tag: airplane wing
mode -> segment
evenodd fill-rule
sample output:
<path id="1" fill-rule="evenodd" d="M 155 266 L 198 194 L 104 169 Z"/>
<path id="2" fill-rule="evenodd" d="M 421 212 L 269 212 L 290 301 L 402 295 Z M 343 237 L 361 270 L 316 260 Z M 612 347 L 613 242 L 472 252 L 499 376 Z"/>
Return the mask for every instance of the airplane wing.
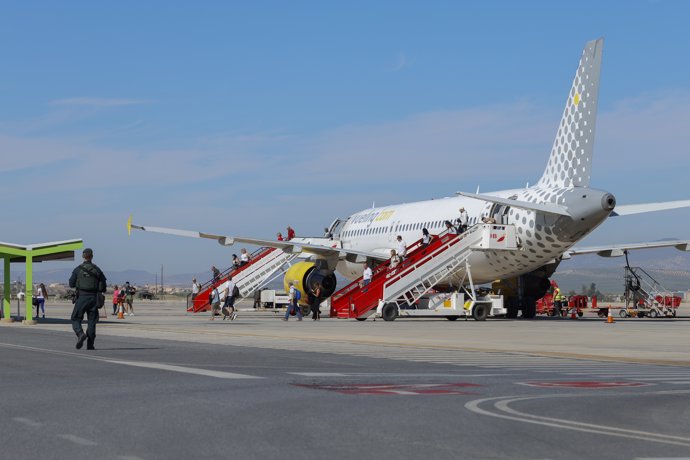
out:
<path id="1" fill-rule="evenodd" d="M 563 259 L 568 259 L 573 256 L 588 254 L 596 254 L 602 257 L 619 257 L 624 255 L 625 251 L 666 247 L 674 247 L 679 250 L 684 251 L 690 251 L 690 240 L 674 240 L 670 241 L 648 242 L 616 245 L 593 247 L 572 248 L 564 253 Z"/>
<path id="2" fill-rule="evenodd" d="M 466 192 L 456 192 L 457 195 L 463 196 L 480 200 L 504 205 L 528 210 L 537 211 L 543 213 L 556 215 L 571 216 L 565 207 L 555 204 L 542 204 L 527 202 L 516 200 L 497 197 L 489 195 L 468 193 Z"/>
<path id="3" fill-rule="evenodd" d="M 658 211 L 681 208 L 684 207 L 690 207 L 690 200 L 681 200 L 677 201 L 651 203 L 627 205 L 617 205 L 614 211 L 612 211 L 610 215 L 611 217 L 637 214 Z"/>
<path id="4" fill-rule="evenodd" d="M 236 243 L 277 248 L 290 253 L 306 253 L 328 258 L 337 258 L 341 260 L 347 260 L 353 262 L 365 262 L 369 260 L 377 260 L 382 261 L 387 260 L 388 256 L 377 253 L 360 251 L 337 247 L 335 242 L 324 238 L 297 238 L 287 241 L 266 240 L 254 238 L 225 236 L 202 232 L 161 227 L 145 226 L 133 224 L 130 217 L 127 223 L 128 235 L 134 229 L 143 231 L 187 237 L 217 240 L 222 246 L 229 246 Z"/>

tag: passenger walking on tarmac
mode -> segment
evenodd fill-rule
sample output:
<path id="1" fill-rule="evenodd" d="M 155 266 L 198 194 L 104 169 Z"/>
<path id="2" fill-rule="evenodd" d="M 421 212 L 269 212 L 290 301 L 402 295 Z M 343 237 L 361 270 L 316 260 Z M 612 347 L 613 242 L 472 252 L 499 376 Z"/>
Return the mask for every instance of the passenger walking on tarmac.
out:
<path id="1" fill-rule="evenodd" d="M 281 232 L 278 232 L 277 235 L 277 241 L 284 241 L 284 239 Z"/>
<path id="2" fill-rule="evenodd" d="M 211 306 L 211 320 L 214 320 L 216 313 L 220 311 L 220 301 L 218 289 L 214 286 L 210 294 L 209 299 L 209 303 Z"/>
<path id="3" fill-rule="evenodd" d="M 296 289 L 294 281 L 290 281 L 289 286 L 290 286 L 288 296 L 289 294 L 289 304 L 284 317 L 282 321 L 288 321 L 290 316 L 294 310 L 297 317 L 297 321 L 302 321 L 303 317 L 302 315 L 300 305 L 299 307 L 298 302 L 302 294 Z"/>
<path id="4" fill-rule="evenodd" d="M 234 305 L 236 299 L 239 294 L 239 290 L 234 282 L 233 282 L 231 277 L 229 277 L 225 291 L 224 304 L 222 309 L 223 315 L 223 321 L 228 317 L 232 320 L 236 319 L 237 315 Z"/>
<path id="5" fill-rule="evenodd" d="M 134 316 L 133 305 L 133 300 L 136 289 L 133 285 L 132 287 L 128 281 L 124 285 L 126 309 L 129 313 L 129 316 Z M 124 314 L 127 315 L 127 313 Z"/>
<path id="6" fill-rule="evenodd" d="M 389 266 L 391 270 L 396 268 L 400 263 L 401 261 L 399 256 L 397 255 L 396 250 L 392 249 L 390 252 L 391 255 L 390 260 Z"/>
<path id="7" fill-rule="evenodd" d="M 220 279 L 221 274 L 219 270 L 214 266 L 211 267 L 213 283 L 217 283 Z"/>
<path id="8" fill-rule="evenodd" d="M 431 236 L 427 228 L 423 228 L 422 231 L 422 246 L 427 246 L 430 244 L 431 240 Z"/>
<path id="9" fill-rule="evenodd" d="M 112 299 L 113 307 L 113 315 L 117 314 L 118 307 L 120 299 L 120 290 L 118 286 L 119 285 L 114 285 L 113 295 Z"/>
<path id="10" fill-rule="evenodd" d="M 201 285 L 197 282 L 196 278 L 192 278 L 192 290 L 191 297 L 192 303 L 198 295 L 200 291 Z"/>
<path id="11" fill-rule="evenodd" d="M 468 215 L 464 207 L 461 207 L 459 210 L 460 214 L 458 220 L 458 233 L 462 233 L 466 231 L 468 227 Z"/>
<path id="12" fill-rule="evenodd" d="M 72 327 L 77 336 L 76 349 L 81 349 L 86 340 L 88 350 L 95 350 L 94 344 L 96 335 L 96 324 L 99 318 L 98 310 L 97 293 L 102 293 L 106 291 L 106 277 L 98 266 L 92 263 L 93 256 L 93 252 L 91 248 L 85 248 L 82 253 L 84 262 L 74 269 L 69 280 L 69 286 L 76 289 L 76 298 L 74 307 L 71 315 Z M 86 313 L 88 322 L 86 335 L 84 332 L 81 324 Z"/>
<path id="13" fill-rule="evenodd" d="M 249 264 L 250 256 L 246 249 L 244 248 L 241 249 L 240 260 L 240 266 L 245 266 L 248 262 Z"/>
<path id="14" fill-rule="evenodd" d="M 37 289 L 36 297 L 37 301 L 36 310 L 36 318 L 40 317 L 39 316 L 39 308 L 42 313 L 42 318 L 45 318 L 45 302 L 48 296 L 47 291 L 44 284 L 40 283 Z"/>
<path id="15" fill-rule="evenodd" d="M 232 257 L 232 261 L 233 269 L 235 270 L 239 268 L 240 266 L 240 261 L 237 255 L 235 254 L 234 253 Z"/>
<path id="16" fill-rule="evenodd" d="M 403 239 L 401 235 L 398 235 L 396 239 L 397 241 L 396 252 L 401 261 L 406 257 L 407 253 L 407 245 L 405 241 Z"/>
<path id="17" fill-rule="evenodd" d="M 290 226 L 287 226 L 287 238 L 286 238 L 288 241 L 293 239 L 295 237 L 295 233 L 294 229 Z"/>
<path id="18" fill-rule="evenodd" d="M 321 286 L 318 282 L 314 284 L 313 295 L 313 302 L 311 307 L 312 313 L 312 319 L 318 321 L 320 320 L 321 312 L 320 313 L 321 293 Z"/>

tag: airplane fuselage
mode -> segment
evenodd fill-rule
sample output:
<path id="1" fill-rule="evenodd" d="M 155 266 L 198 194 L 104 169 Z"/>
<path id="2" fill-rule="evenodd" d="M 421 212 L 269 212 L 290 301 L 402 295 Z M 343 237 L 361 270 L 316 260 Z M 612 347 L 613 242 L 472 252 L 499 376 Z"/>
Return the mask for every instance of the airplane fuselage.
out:
<path id="1" fill-rule="evenodd" d="M 474 253 L 469 260 L 475 283 L 484 283 L 503 278 L 510 278 L 531 272 L 545 265 L 559 260 L 566 251 L 605 221 L 615 206 L 615 200 L 612 195 L 606 192 L 584 187 L 549 188 L 531 187 L 531 188 L 490 192 L 492 196 L 523 202 L 557 204 L 568 210 L 570 216 L 556 215 L 459 196 L 369 209 L 358 212 L 347 218 L 338 235 L 341 247 L 358 251 L 378 253 L 387 258 L 391 250 L 397 247 L 396 237 L 400 234 L 408 246 L 421 238 L 424 227 L 433 235 L 446 231 L 444 221 L 458 219 L 460 207 L 464 207 L 468 214 L 468 225 L 472 226 L 485 217 L 493 217 L 497 223 L 514 225 L 520 241 L 520 251 L 483 251 Z M 350 280 L 360 277 L 365 266 L 361 263 L 342 261 L 337 266 L 337 271 Z M 464 269 L 450 277 L 449 281 L 456 281 L 464 277 Z"/>

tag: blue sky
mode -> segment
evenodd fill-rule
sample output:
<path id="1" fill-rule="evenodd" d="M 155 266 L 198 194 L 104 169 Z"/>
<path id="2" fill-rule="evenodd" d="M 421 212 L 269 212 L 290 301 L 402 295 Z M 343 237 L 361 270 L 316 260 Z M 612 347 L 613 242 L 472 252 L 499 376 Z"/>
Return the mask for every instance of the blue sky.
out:
<path id="1" fill-rule="evenodd" d="M 0 18 L 0 185 L 6 213 L 0 241 L 27 243 L 83 238 L 105 270 L 141 269 L 155 272 L 163 264 L 167 273 L 205 272 L 211 264 L 225 267 L 236 248 L 224 249 L 212 242 L 138 233 L 128 239 L 124 223 L 131 212 L 136 223 L 269 238 L 290 224 L 302 235 L 315 235 L 335 218 L 370 206 L 447 196 L 458 190 L 495 190 L 532 184 L 542 174 L 584 42 L 603 36 L 605 40 L 592 186 L 614 192 L 620 204 L 690 198 L 690 60 L 690 3 L 681 1 L 561 2 L 211 2 L 62 2 L 4 1 Z M 610 220 L 583 244 L 596 244 L 689 237 L 690 209 Z"/>

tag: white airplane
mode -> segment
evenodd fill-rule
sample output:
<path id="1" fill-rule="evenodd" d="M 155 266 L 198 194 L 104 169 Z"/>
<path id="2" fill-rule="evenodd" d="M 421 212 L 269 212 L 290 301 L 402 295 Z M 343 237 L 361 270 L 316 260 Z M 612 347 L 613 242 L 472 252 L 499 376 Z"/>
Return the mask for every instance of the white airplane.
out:
<path id="1" fill-rule="evenodd" d="M 624 244 L 579 249 L 574 246 L 611 216 L 621 216 L 690 206 L 690 200 L 634 205 L 617 205 L 614 194 L 590 187 L 590 183 L 603 39 L 597 39 L 586 44 L 573 82 L 545 171 L 536 185 L 522 189 L 497 191 L 484 194 L 458 192 L 454 197 L 367 209 L 333 222 L 330 228 L 331 238 L 296 238 L 289 241 L 276 241 L 242 237 L 235 237 L 158 227 L 142 226 L 128 223 L 129 228 L 190 237 L 215 239 L 223 245 L 238 243 L 279 248 L 287 252 L 297 252 L 309 260 L 295 264 L 285 279 L 294 279 L 295 273 L 314 272 L 311 282 L 320 281 L 326 298 L 335 291 L 335 270 L 350 280 L 362 276 L 364 264 L 387 260 L 399 234 L 409 244 L 419 239 L 424 227 L 433 235 L 445 231 L 444 221 L 458 218 L 460 208 L 466 208 L 470 226 L 492 217 L 496 223 L 514 225 L 521 247 L 513 251 L 477 251 L 469 257 L 474 284 L 488 283 L 497 280 L 515 280 L 520 286 L 520 297 L 508 309 L 508 317 L 515 317 L 520 309 L 524 318 L 535 316 L 536 300 L 543 296 L 550 286 L 549 279 L 561 261 L 574 255 L 595 253 L 607 257 L 621 256 L 627 250 L 673 246 L 680 250 L 690 251 L 690 240 Z M 464 266 L 438 284 L 456 284 L 465 279 Z"/>

